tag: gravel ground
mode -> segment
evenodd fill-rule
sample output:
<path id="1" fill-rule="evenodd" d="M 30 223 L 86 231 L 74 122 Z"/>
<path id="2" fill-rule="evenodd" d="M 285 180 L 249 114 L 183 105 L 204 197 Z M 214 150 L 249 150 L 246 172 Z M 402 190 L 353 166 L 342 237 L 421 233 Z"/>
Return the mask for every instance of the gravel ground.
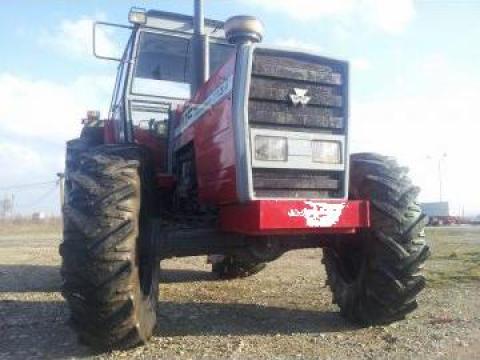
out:
<path id="1" fill-rule="evenodd" d="M 338 310 L 331 302 L 331 295 L 326 285 L 320 250 L 307 250 L 288 253 L 268 266 L 266 270 L 251 278 L 229 281 L 216 281 L 211 275 L 203 257 L 168 260 L 162 263 L 163 270 L 157 328 L 150 344 L 128 351 L 97 354 L 77 343 L 75 335 L 68 327 L 68 310 L 59 292 L 60 283 L 58 247 L 60 236 L 58 231 L 32 227 L 27 230 L 0 228 L 0 359 L 127 358 L 147 359 L 151 358 L 180 359 L 215 358 L 248 359 L 295 359 L 302 358 L 341 359 L 407 359 L 411 358 L 434 359 L 469 359 L 480 358 L 480 308 L 480 227 L 435 228 L 427 231 L 433 250 L 433 255 L 426 268 L 429 279 L 428 286 L 420 297 L 420 308 L 405 321 L 382 327 L 358 328 L 344 321 L 338 314 Z"/>

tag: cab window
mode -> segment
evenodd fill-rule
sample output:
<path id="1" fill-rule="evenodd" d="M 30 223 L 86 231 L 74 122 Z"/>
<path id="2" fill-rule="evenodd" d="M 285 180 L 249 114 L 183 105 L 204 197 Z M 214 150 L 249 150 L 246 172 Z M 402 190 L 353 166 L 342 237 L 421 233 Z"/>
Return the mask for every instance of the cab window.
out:
<path id="1" fill-rule="evenodd" d="M 147 32 L 141 32 L 134 79 L 132 87 L 132 92 L 137 94 L 169 97 L 174 98 L 184 98 L 186 99 L 190 97 L 190 68 L 187 59 L 187 55 L 189 51 L 189 39 L 182 38 Z"/>
<path id="2" fill-rule="evenodd" d="M 149 32 L 140 33 L 139 48 L 137 55 L 136 66 L 132 88 L 132 93 L 137 94 L 166 97 L 168 98 L 187 99 L 191 97 L 191 90 L 192 48 L 191 39 L 187 38 Z M 234 48 L 232 45 L 210 42 L 210 73 L 216 71 L 233 54 Z"/>

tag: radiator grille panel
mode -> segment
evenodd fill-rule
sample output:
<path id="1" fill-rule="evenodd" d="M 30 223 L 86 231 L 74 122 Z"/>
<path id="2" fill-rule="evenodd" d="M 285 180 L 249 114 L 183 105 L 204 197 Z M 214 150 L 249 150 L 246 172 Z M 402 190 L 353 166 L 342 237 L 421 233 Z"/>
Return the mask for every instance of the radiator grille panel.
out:
<path id="1" fill-rule="evenodd" d="M 309 105 L 325 106 L 330 107 L 342 107 L 342 96 L 340 90 L 340 88 L 295 81 L 284 79 L 277 79 L 261 77 L 252 77 L 252 81 L 250 93 L 250 98 L 254 99 L 276 101 L 284 101 L 288 100 L 291 89 L 298 88 L 302 88 L 307 90 L 308 94 L 311 98 Z"/>
<path id="2" fill-rule="evenodd" d="M 280 52 L 275 57 L 269 50 L 257 49 L 253 60 L 249 107 L 249 120 L 252 125 L 259 124 L 267 124 L 331 130 L 337 133 L 342 133 L 345 127 L 346 108 L 347 104 L 346 93 L 346 80 L 347 72 L 345 63 L 328 59 L 293 53 L 292 54 Z M 291 100 L 290 95 L 295 93 L 295 89 L 306 90 L 306 95 L 310 98 L 308 104 L 295 106 Z"/>
<path id="3" fill-rule="evenodd" d="M 267 50 L 257 50 L 252 68 L 252 74 L 257 75 L 268 76 L 276 78 L 299 80 L 308 82 L 335 85 L 341 85 L 343 82 L 343 78 L 339 68 L 334 64 L 330 64 L 326 63 L 322 64 L 317 61 L 310 61 L 298 58 L 294 58 L 287 56 L 270 55 Z"/>
<path id="4" fill-rule="evenodd" d="M 259 101 L 251 99 L 249 103 L 249 119 L 250 123 L 291 126 L 303 128 L 313 128 L 339 130 L 343 129 L 344 121 L 340 111 L 336 109 L 316 107 L 304 107 L 294 108 L 286 102 L 275 102 Z"/>
<path id="5" fill-rule="evenodd" d="M 248 110 L 250 127 L 259 128 L 272 128 L 280 130 L 303 131 L 341 135 L 346 133 L 346 124 L 348 103 L 347 92 L 348 69 L 346 63 L 334 60 L 306 54 L 263 49 L 257 49 L 254 54 Z M 344 173 L 339 171 L 274 169 L 252 168 L 254 194 L 258 197 L 321 198 L 333 198 L 342 196 L 344 185 Z M 299 88 L 301 94 L 304 90 L 309 98 L 307 105 L 294 105 L 290 95 L 298 93 Z"/>

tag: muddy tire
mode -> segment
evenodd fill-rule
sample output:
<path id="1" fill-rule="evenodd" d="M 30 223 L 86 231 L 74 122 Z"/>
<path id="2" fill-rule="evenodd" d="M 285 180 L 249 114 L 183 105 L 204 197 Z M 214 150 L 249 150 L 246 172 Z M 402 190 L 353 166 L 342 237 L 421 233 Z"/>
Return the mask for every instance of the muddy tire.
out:
<path id="1" fill-rule="evenodd" d="M 139 148 L 131 145 L 106 145 L 91 147 L 82 138 L 67 143 L 65 202 L 63 210 L 64 222 L 64 240 L 60 247 L 62 259 L 61 273 L 63 278 L 62 293 L 70 308 L 72 325 L 83 343 L 103 350 L 131 347 L 144 342 L 150 337 L 156 322 L 156 307 L 158 296 L 158 264 L 149 231 L 149 209 L 145 186 L 148 176 L 145 164 L 145 156 Z"/>
<path id="2" fill-rule="evenodd" d="M 233 256 L 226 256 L 222 261 L 216 262 L 212 264 L 212 271 L 218 278 L 223 279 L 230 279 L 246 277 L 251 276 L 256 274 L 262 270 L 266 267 L 266 263 L 262 262 L 256 262 L 240 261 L 237 257 Z"/>
<path id="3" fill-rule="evenodd" d="M 426 219 L 416 201 L 419 189 L 412 184 L 407 175 L 407 169 L 399 166 L 393 159 L 375 154 L 362 153 L 351 155 L 350 178 L 350 199 L 363 199 L 370 200 L 371 228 L 356 235 L 341 237 L 333 241 L 333 246 L 324 249 L 324 258 L 329 284 L 333 293 L 333 300 L 340 308 L 342 316 L 362 325 L 384 324 L 402 319 L 417 307 L 416 296 L 425 286 L 425 279 L 419 272 L 429 253 L 423 234 Z"/>

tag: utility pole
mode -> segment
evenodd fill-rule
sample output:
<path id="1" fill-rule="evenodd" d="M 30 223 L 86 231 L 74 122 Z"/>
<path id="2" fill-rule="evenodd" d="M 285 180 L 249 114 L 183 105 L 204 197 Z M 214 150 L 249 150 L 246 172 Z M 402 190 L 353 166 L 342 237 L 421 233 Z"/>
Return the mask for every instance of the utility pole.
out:
<path id="1" fill-rule="evenodd" d="M 447 156 L 446 153 L 443 153 L 441 157 L 439 158 L 438 163 L 438 169 L 439 187 L 439 198 L 441 203 L 443 199 L 443 188 L 442 184 L 443 180 L 442 171 L 442 162 L 446 157 Z"/>
<path id="2" fill-rule="evenodd" d="M 441 159 L 439 159 L 438 164 L 438 171 L 439 189 L 439 201 L 442 202 L 442 174 L 441 163 Z"/>
<path id="3" fill-rule="evenodd" d="M 442 162 L 447 156 L 446 152 L 445 154 L 444 152 L 438 159 L 437 163 L 438 175 L 439 195 L 439 202 L 442 202 L 443 200 L 443 179 L 442 166 Z M 434 160 L 434 158 L 428 154 L 427 159 Z"/>
<path id="4" fill-rule="evenodd" d="M 59 173 L 56 174 L 58 178 L 57 183 L 59 186 L 59 190 L 61 210 L 63 210 L 64 202 L 64 180 L 65 176 L 64 173 L 59 172 Z"/>

